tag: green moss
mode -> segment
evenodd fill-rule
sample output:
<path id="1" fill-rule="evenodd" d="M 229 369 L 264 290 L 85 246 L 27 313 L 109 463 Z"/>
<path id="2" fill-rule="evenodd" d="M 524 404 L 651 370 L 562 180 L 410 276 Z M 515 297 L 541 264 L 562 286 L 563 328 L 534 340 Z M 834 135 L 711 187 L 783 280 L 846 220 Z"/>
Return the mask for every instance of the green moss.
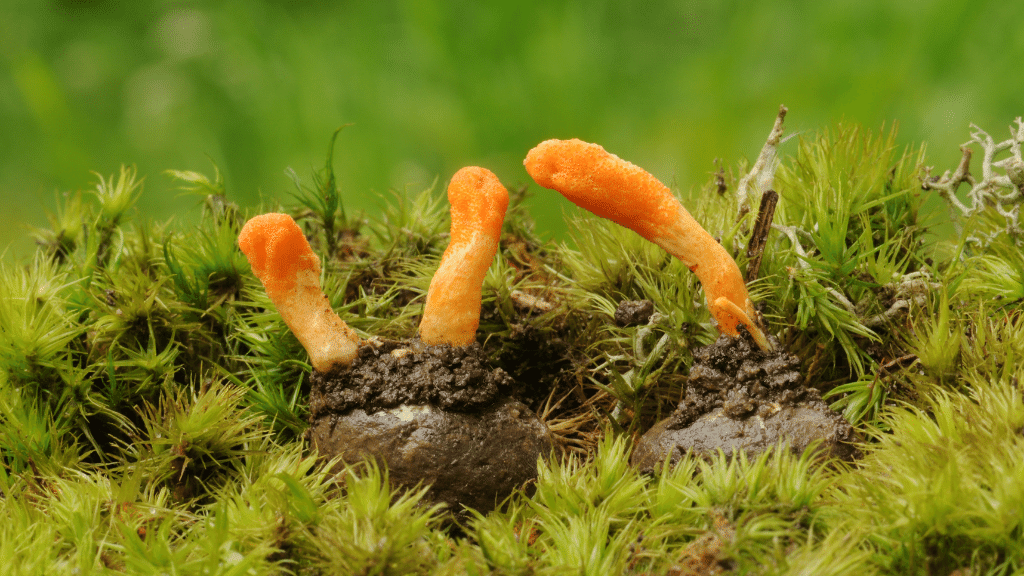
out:
<path id="1" fill-rule="evenodd" d="M 514 190 L 499 253 L 485 280 L 480 340 L 493 362 L 517 378 L 517 394 L 548 422 L 566 455 L 541 462 L 538 480 L 495 512 L 452 527 L 441 509 L 421 506 L 422 490 L 397 493 L 374 465 L 340 466 L 330 475 L 304 443 L 309 363 L 234 244 L 247 212 L 233 205 L 221 175 L 171 172 L 189 192 L 204 198 L 194 228 L 132 219 L 142 182 L 130 168 L 100 180 L 93 194 L 67 194 L 46 230 L 35 230 L 39 251 L 29 262 L 0 262 L 0 557 L 18 573 L 443 574 L 691 574 L 704 570 L 772 574 L 1006 574 L 1024 570 L 1022 526 L 1024 321 L 1015 196 L 998 191 L 962 220 L 959 236 L 943 241 L 929 229 L 944 226 L 942 213 L 926 211 L 928 188 L 948 181 L 929 178 L 922 148 L 898 149 L 894 132 L 840 126 L 800 139 L 791 156 L 782 154 L 773 182 L 781 198 L 753 294 L 773 332 L 802 359 L 804 373 L 864 435 L 864 459 L 847 465 L 777 450 L 755 457 L 687 457 L 652 478 L 640 475 L 626 464 L 634 437 L 673 409 L 683 391 L 692 349 L 716 336 L 699 285 L 682 265 L 631 232 L 588 215 L 570 214 L 570 242 L 544 242 L 522 204 L 526 189 Z M 377 215 L 348 213 L 332 166 L 333 138 L 326 165 L 307 188 L 296 175 L 298 205 L 277 207 L 294 214 L 324 262 L 323 282 L 332 306 L 360 335 L 413 337 L 426 291 L 446 242 L 447 205 L 438 185 L 409 197 L 397 193 Z M 754 215 L 738 209 L 733 194 L 739 178 L 723 171 L 722 185 L 709 181 L 687 205 L 743 266 Z M 643 326 L 617 326 L 612 318 L 621 300 L 651 299 L 656 314 Z"/>

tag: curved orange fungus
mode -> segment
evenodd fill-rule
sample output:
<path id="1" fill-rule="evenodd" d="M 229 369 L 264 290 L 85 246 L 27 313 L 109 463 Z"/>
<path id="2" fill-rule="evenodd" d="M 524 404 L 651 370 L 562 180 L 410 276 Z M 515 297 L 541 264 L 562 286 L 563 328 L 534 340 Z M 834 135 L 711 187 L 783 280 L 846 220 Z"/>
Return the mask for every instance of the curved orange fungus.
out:
<path id="1" fill-rule="evenodd" d="M 738 325 L 744 325 L 762 350 L 770 350 L 771 346 L 760 327 L 755 323 L 756 314 L 737 264 L 723 247 L 698 224 L 664 184 L 643 169 L 605 151 L 600 145 L 574 140 L 549 140 L 541 143 L 529 152 L 524 162 L 528 172 L 538 184 L 557 191 L 574 203 L 594 213 L 631 229 L 658 245 L 680 260 L 696 274 L 703 286 L 711 314 L 716 320 L 720 331 L 731 336 L 738 336 Z"/>

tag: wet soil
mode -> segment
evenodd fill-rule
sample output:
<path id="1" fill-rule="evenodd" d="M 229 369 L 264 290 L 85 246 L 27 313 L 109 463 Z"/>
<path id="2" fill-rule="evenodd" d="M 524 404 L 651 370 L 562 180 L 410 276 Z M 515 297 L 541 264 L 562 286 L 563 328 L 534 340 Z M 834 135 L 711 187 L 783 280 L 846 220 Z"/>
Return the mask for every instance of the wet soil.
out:
<path id="1" fill-rule="evenodd" d="M 352 365 L 325 373 L 314 372 L 311 377 L 310 409 L 313 420 L 327 413 L 338 413 L 357 408 L 372 412 L 408 404 L 430 404 L 446 410 L 469 410 L 490 404 L 500 395 L 510 393 L 513 379 L 500 368 L 494 369 L 488 367 L 486 355 L 477 343 L 464 347 L 455 347 L 448 345 L 428 346 L 418 341 L 371 339 L 361 344 L 357 357 Z"/>
<path id="2" fill-rule="evenodd" d="M 798 357 L 784 352 L 777 340 L 771 337 L 776 352 L 763 353 L 745 333 L 740 339 L 722 335 L 715 343 L 695 350 L 684 399 L 670 416 L 653 427 L 639 440 L 631 458 L 632 463 L 642 470 L 651 471 L 670 454 L 673 462 L 688 452 L 707 454 L 721 449 L 727 452 L 743 450 L 751 457 L 786 441 L 793 452 L 801 452 L 814 442 L 820 442 L 818 449 L 827 455 L 845 459 L 856 458 L 856 434 L 843 417 L 832 411 L 821 398 L 818 389 L 804 384 Z"/>
<path id="3" fill-rule="evenodd" d="M 537 457 L 548 454 L 553 446 L 549 429 L 526 405 L 508 396 L 515 382 L 501 368 L 489 368 L 483 350 L 476 344 L 467 347 L 427 346 L 417 341 L 404 342 L 375 339 L 362 344 L 353 365 L 321 374 L 315 371 L 311 377 L 311 427 L 306 434 L 324 459 L 339 456 L 348 463 L 371 458 L 388 468 L 392 484 L 410 489 L 421 484 L 430 485 L 425 501 L 445 504 L 456 520 L 467 518 L 466 507 L 487 513 L 519 487 L 536 478 Z"/>

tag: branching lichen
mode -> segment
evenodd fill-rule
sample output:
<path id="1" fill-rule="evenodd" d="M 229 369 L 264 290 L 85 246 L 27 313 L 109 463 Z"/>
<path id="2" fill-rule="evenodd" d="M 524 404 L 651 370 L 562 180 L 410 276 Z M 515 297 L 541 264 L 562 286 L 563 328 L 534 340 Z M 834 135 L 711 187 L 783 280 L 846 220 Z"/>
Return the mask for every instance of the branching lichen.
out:
<path id="1" fill-rule="evenodd" d="M 999 234 L 1004 232 L 1020 245 L 1023 231 L 1019 221 L 1020 204 L 1024 198 L 1024 160 L 1022 156 L 1021 147 L 1024 142 L 1024 120 L 1019 116 L 1010 128 L 1011 137 L 998 143 L 988 133 L 972 123 L 971 139 L 960 147 L 963 154 L 959 164 L 953 172 L 946 170 L 941 177 L 926 176 L 922 185 L 925 190 L 934 190 L 948 203 L 950 216 L 958 235 L 965 233 L 963 220 L 992 207 L 1005 221 L 1004 229 L 988 233 L 970 234 L 965 239 L 981 247 L 987 246 Z M 970 172 L 972 153 L 971 144 L 982 148 L 982 177 L 979 181 Z M 957 191 L 963 182 L 972 186 L 966 194 L 967 203 L 962 202 L 957 195 Z M 1010 153 L 999 161 L 995 158 L 1005 152 Z"/>

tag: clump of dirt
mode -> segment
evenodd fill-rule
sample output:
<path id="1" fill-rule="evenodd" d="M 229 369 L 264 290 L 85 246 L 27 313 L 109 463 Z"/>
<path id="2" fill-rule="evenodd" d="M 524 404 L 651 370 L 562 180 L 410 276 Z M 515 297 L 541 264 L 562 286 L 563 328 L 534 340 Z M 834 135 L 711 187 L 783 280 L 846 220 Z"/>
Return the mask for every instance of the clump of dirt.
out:
<path id="1" fill-rule="evenodd" d="M 445 504 L 457 522 L 469 518 L 468 507 L 486 514 L 518 488 L 536 478 L 538 456 L 547 455 L 553 446 L 549 429 L 528 406 L 508 396 L 515 382 L 503 369 L 488 367 L 485 353 L 476 343 L 466 347 L 428 346 L 417 340 L 407 342 L 373 339 L 362 343 L 353 365 L 311 375 L 310 409 L 311 415 L 307 436 L 325 460 L 337 456 L 349 463 L 371 458 L 388 468 L 392 484 L 409 489 L 428 484 L 425 501 Z"/>
<path id="2" fill-rule="evenodd" d="M 687 452 L 707 454 L 720 449 L 729 452 L 739 450 L 755 455 L 786 442 L 794 452 L 801 452 L 817 441 L 819 450 L 827 455 L 843 459 L 854 459 L 858 453 L 854 444 L 858 437 L 847 421 L 828 407 L 817 389 L 806 385 L 799 369 L 799 358 L 782 350 L 778 340 L 769 336 L 775 350 L 772 354 L 761 351 L 741 328 L 741 337 L 720 336 L 715 343 L 695 350 L 684 399 L 670 416 L 658 423 L 639 440 L 631 458 L 632 463 L 643 471 L 653 471 L 669 455 L 674 462 Z"/>
<path id="3" fill-rule="evenodd" d="M 424 499 L 429 503 L 444 503 L 456 522 L 469 520 L 469 508 L 485 514 L 515 491 L 536 478 L 538 457 L 549 455 L 553 448 L 549 428 L 521 402 L 505 397 L 486 408 L 472 412 L 449 412 L 430 406 L 404 406 L 370 413 L 358 408 L 342 414 L 328 414 L 313 421 L 308 434 L 320 453 L 328 457 L 337 456 L 349 463 L 372 457 L 388 467 L 391 484 L 409 489 L 424 485 L 429 487 Z"/>
<path id="4" fill-rule="evenodd" d="M 647 323 L 650 319 L 654 312 L 654 306 L 652 301 L 648 300 L 622 300 L 614 313 L 614 319 L 617 325 L 621 327 L 641 325 Z"/>
<path id="5" fill-rule="evenodd" d="M 686 427 L 708 412 L 721 407 L 725 415 L 734 418 L 742 418 L 756 413 L 763 418 L 769 416 L 782 405 L 790 405 L 802 401 L 822 401 L 817 389 L 801 386 L 802 378 L 799 358 L 782 350 L 778 340 L 769 335 L 776 352 L 764 353 L 748 338 L 735 338 L 723 334 L 711 345 L 694 349 L 694 361 L 688 378 L 686 395 L 671 417 L 670 429 L 678 429 Z"/>
<path id="6" fill-rule="evenodd" d="M 314 419 L 326 413 L 341 413 L 357 407 L 370 413 L 403 405 L 433 405 L 445 410 L 465 411 L 491 404 L 500 394 L 508 394 L 513 382 L 512 378 L 500 368 L 488 368 L 486 355 L 477 343 L 462 348 L 446 345 L 428 346 L 417 340 L 411 341 L 382 340 L 374 338 L 360 345 L 357 357 L 351 365 L 324 373 L 314 372 L 311 377 L 310 411 Z"/>

